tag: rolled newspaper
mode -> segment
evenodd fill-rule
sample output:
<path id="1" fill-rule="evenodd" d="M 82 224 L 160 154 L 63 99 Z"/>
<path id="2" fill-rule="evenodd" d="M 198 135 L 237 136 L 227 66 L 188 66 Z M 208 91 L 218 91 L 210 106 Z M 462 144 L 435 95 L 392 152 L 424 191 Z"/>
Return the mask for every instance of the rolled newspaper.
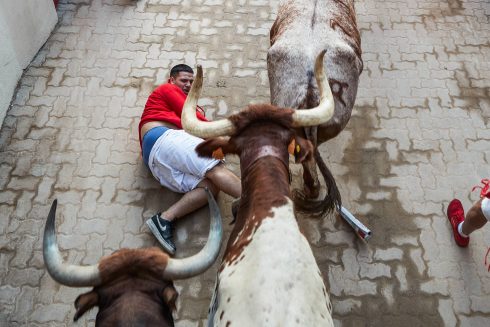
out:
<path id="1" fill-rule="evenodd" d="M 353 214 L 348 211 L 345 207 L 341 206 L 339 212 L 341 216 L 354 230 L 359 237 L 365 241 L 369 240 L 371 236 L 371 230 L 368 228 L 356 218 Z"/>

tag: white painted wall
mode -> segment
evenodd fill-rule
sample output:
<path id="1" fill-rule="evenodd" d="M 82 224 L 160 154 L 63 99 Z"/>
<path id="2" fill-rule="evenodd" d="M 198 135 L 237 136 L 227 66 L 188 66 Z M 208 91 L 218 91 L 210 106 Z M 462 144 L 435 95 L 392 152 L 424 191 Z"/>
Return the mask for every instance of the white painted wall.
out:
<path id="1" fill-rule="evenodd" d="M 2 124 L 16 87 L 18 81 L 21 76 L 23 71 L 29 64 L 42 46 L 46 41 L 57 22 L 57 16 L 53 0 L 0 0 L 0 126 Z"/>

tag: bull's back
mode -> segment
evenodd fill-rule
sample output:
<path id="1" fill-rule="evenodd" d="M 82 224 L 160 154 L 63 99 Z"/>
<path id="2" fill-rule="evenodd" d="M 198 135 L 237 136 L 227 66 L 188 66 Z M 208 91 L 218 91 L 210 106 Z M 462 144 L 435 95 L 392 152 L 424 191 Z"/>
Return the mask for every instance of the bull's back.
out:
<path id="1" fill-rule="evenodd" d="M 322 277 L 308 242 L 300 232 L 292 210 L 292 204 L 288 202 L 286 206 L 274 209 L 274 217 L 264 219 L 253 235 L 251 240 L 243 250 L 238 260 L 224 265 L 218 276 L 218 288 L 216 312 L 211 318 L 215 326 L 244 326 L 333 326 L 330 301 L 324 285 Z"/>
<path id="2" fill-rule="evenodd" d="M 294 1 L 281 1 L 278 12 L 278 16 L 271 30 L 271 47 L 268 52 L 268 69 L 272 104 L 282 107 L 301 108 L 309 108 L 318 105 L 319 96 L 313 72 L 315 59 L 323 49 L 327 49 L 325 60 L 325 66 L 335 100 L 335 113 L 331 120 L 323 125 L 342 130 L 348 122 L 356 98 L 359 78 L 362 68 L 360 40 L 355 19 L 355 14 L 351 0 L 338 1 L 334 0 L 322 1 Z"/>

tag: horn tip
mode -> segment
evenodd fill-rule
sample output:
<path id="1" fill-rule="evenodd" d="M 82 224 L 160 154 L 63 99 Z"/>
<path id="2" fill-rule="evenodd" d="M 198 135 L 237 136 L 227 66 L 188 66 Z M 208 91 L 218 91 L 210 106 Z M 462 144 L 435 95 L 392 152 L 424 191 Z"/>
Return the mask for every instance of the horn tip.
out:
<path id="1" fill-rule="evenodd" d="M 52 214 L 54 215 L 56 211 L 57 205 L 57 199 L 54 199 L 50 209 L 50 214 L 49 212 L 50 216 Z"/>
<path id="2" fill-rule="evenodd" d="M 197 64 L 197 80 L 203 79 L 202 78 L 203 71 L 202 66 L 201 64 Z"/>
<path id="3" fill-rule="evenodd" d="M 317 58 L 319 59 L 317 60 L 323 61 L 323 59 L 326 53 L 327 53 L 327 49 L 323 49 L 320 53 Z"/>

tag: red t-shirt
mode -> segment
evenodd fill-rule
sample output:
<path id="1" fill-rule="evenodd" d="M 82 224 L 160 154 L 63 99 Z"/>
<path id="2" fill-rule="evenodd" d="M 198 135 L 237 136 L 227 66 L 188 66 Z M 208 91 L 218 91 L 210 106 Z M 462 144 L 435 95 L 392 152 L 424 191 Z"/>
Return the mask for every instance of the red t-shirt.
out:
<path id="1" fill-rule="evenodd" d="M 156 88 L 150 95 L 146 103 L 139 125 L 139 132 L 140 146 L 141 144 L 141 127 L 146 123 L 152 121 L 162 121 L 170 123 L 176 126 L 178 128 L 182 130 L 181 117 L 183 106 L 187 96 L 179 87 L 173 84 L 167 83 Z M 197 118 L 202 121 L 208 121 L 204 116 L 204 111 L 198 106 L 198 111 L 196 113 Z"/>

